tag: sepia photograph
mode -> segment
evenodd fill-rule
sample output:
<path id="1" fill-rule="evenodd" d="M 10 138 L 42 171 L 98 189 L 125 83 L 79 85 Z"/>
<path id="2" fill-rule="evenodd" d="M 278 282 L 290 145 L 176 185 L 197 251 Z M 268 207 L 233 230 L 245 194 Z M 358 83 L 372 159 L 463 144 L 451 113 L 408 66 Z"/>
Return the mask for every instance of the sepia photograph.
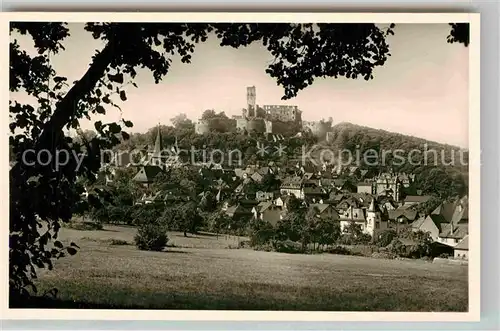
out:
<path id="1" fill-rule="evenodd" d="M 204 14 L 20 13 L 2 18 L 8 25 L 8 75 L 9 119 L 3 125 L 9 140 L 9 174 L 4 215 L 9 216 L 8 285 L 5 279 L 7 311 L 20 315 L 61 310 L 122 311 L 121 318 L 136 311 L 226 312 L 292 312 L 288 317 L 304 312 L 467 313 L 479 310 L 479 137 L 478 78 L 479 17 L 474 14 L 333 14 L 208 13 Z"/>

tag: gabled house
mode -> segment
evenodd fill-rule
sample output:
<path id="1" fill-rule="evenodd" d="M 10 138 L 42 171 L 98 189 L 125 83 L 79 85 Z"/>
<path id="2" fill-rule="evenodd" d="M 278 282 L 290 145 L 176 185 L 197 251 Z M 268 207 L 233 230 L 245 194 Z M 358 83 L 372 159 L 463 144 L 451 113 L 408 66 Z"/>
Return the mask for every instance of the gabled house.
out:
<path id="1" fill-rule="evenodd" d="M 468 198 L 466 196 L 454 202 L 443 203 L 430 214 L 434 215 L 434 219 L 439 219 L 439 224 L 436 224 L 440 229 L 438 240 L 440 242 L 452 246 L 456 246 L 464 237 L 468 235 Z"/>
<path id="2" fill-rule="evenodd" d="M 251 210 L 248 209 L 239 204 L 234 206 L 230 206 L 225 210 L 225 214 L 234 221 L 246 221 L 250 220 L 253 215 L 252 214 Z"/>
<path id="3" fill-rule="evenodd" d="M 433 212 L 422 220 L 416 220 L 412 225 L 413 230 L 420 230 L 425 232 L 429 232 L 433 240 L 439 243 L 454 247 L 468 235 L 468 202 L 466 197 L 454 202 L 446 202 L 437 207 Z"/>
<path id="4" fill-rule="evenodd" d="M 257 191 L 256 194 L 256 200 L 260 202 L 263 201 L 268 201 L 273 200 L 274 196 L 274 194 L 273 192 L 269 192 Z"/>
<path id="5" fill-rule="evenodd" d="M 441 223 L 436 219 L 435 215 L 429 215 L 426 217 L 421 217 L 417 219 L 413 222 L 411 226 L 413 231 L 419 231 L 428 232 L 431 237 L 434 241 L 438 241 L 439 236 L 440 232 L 440 228 L 437 224 Z"/>
<path id="6" fill-rule="evenodd" d="M 234 171 L 235 176 L 238 178 L 243 179 L 245 173 L 243 169 L 239 168 L 235 168 Z"/>
<path id="7" fill-rule="evenodd" d="M 163 171 L 160 167 L 156 166 L 147 165 L 145 166 L 141 166 L 139 169 L 138 173 L 134 176 L 133 181 L 134 181 L 148 187 L 154 182 L 156 176 L 162 172 Z"/>
<path id="8" fill-rule="evenodd" d="M 314 209 L 318 212 L 317 216 L 322 219 L 340 220 L 340 217 L 337 211 L 329 204 L 322 204 L 318 203 L 316 204 L 312 204 L 308 207 L 311 209 L 315 208 Z"/>
<path id="9" fill-rule="evenodd" d="M 251 180 L 252 180 L 257 183 L 261 183 L 263 178 L 263 174 L 262 176 L 259 172 L 255 172 L 250 176 Z"/>
<path id="10" fill-rule="evenodd" d="M 337 179 L 333 180 L 333 185 L 335 189 L 335 190 L 339 191 L 343 191 L 346 183 L 346 181 L 342 179 Z"/>
<path id="11" fill-rule="evenodd" d="M 469 252 L 468 245 L 469 237 L 467 234 L 454 248 L 454 258 L 459 259 L 463 259 L 468 260 L 469 255 L 468 250 Z"/>
<path id="12" fill-rule="evenodd" d="M 313 202 L 313 203 L 317 202 L 321 200 L 325 200 L 328 196 L 328 193 L 321 187 L 304 187 L 302 191 L 303 191 L 304 200 L 308 202 Z"/>
<path id="13" fill-rule="evenodd" d="M 271 202 L 260 202 L 257 206 L 253 207 L 252 212 L 254 217 L 269 223 L 274 227 L 278 223 L 281 218 L 282 209 Z"/>
<path id="14" fill-rule="evenodd" d="M 345 214 L 340 214 L 340 225 L 342 232 L 345 232 L 348 228 L 350 224 L 354 223 L 359 225 L 363 233 L 369 234 L 372 238 L 377 236 L 383 231 L 388 230 L 388 224 L 387 220 L 382 217 L 382 213 L 379 208 L 376 204 L 374 199 L 372 199 L 368 208 L 367 209 L 350 207 L 343 213 Z"/>
<path id="15" fill-rule="evenodd" d="M 368 182 L 358 182 L 357 185 L 357 193 L 363 193 L 372 194 L 373 192 L 373 187 L 372 183 Z"/>
<path id="16" fill-rule="evenodd" d="M 296 197 L 300 199 L 304 199 L 304 194 L 302 189 L 303 183 L 303 182 L 302 178 L 296 176 L 294 177 L 289 177 L 285 178 L 280 187 L 280 193 L 283 195 L 288 195 L 292 194 L 296 196 Z"/>
<path id="17" fill-rule="evenodd" d="M 394 210 L 388 210 L 389 227 L 398 231 L 410 227 L 413 222 L 418 219 L 418 212 L 410 208 L 401 208 L 401 207 Z"/>

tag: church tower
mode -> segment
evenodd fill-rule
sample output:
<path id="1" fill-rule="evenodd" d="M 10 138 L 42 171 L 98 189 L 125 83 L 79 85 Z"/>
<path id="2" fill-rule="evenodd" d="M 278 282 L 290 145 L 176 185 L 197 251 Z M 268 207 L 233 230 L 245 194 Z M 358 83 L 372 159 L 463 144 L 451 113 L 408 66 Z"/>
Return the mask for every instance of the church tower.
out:
<path id="1" fill-rule="evenodd" d="M 375 203 L 375 199 L 373 198 L 367 210 L 366 218 L 367 222 L 366 227 L 366 232 L 372 236 L 373 238 L 375 231 L 376 233 L 377 223 L 379 229 L 380 225 L 380 219 L 379 214 L 376 210 Z"/>
<path id="2" fill-rule="evenodd" d="M 158 123 L 157 133 L 153 150 L 151 152 L 150 161 L 151 165 L 154 165 L 162 167 L 162 158 L 163 146 L 161 132 L 160 123 Z"/>

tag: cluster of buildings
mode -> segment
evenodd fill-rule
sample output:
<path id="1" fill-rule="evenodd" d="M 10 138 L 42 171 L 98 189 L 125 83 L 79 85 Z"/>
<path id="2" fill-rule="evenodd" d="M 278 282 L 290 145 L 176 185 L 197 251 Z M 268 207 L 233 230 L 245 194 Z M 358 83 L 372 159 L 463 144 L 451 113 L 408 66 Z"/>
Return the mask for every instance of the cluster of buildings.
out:
<path id="1" fill-rule="evenodd" d="M 363 232 L 375 238 L 386 229 L 400 230 L 409 228 L 429 232 L 435 242 L 449 248 L 450 252 L 458 258 L 464 259 L 468 258 L 468 198 L 464 197 L 454 202 L 444 202 L 428 215 L 420 213 L 416 207 L 429 201 L 432 197 L 423 195 L 415 186 L 415 174 L 389 172 L 377 173 L 355 166 L 343 166 L 332 163 L 302 165 L 298 163 L 281 164 L 271 161 L 266 164 L 249 165 L 244 168 L 225 167 L 219 164 L 182 165 L 174 157 L 164 158 L 160 153 L 163 149 L 159 130 L 154 147 L 142 162 L 133 181 L 150 188 L 157 175 L 177 166 L 198 167 L 199 181 L 204 181 L 209 189 L 199 195 L 211 195 L 220 209 L 229 217 L 236 221 L 246 223 L 254 217 L 275 225 L 287 215 L 289 201 L 293 195 L 307 208 L 315 208 L 320 218 L 327 218 L 338 221 L 342 230 L 347 229 L 352 222 L 360 226 Z M 138 203 L 177 203 L 187 200 L 177 191 L 173 190 L 166 192 L 152 192 L 143 196 Z M 264 189 L 267 176 L 276 182 L 273 189 Z"/>
<path id="2" fill-rule="evenodd" d="M 229 130 L 233 130 L 241 132 L 251 132 L 271 134 L 298 133 L 306 130 L 321 138 L 326 138 L 327 133 L 331 131 L 332 121 L 321 121 L 313 122 L 302 121 L 302 112 L 296 105 L 263 105 L 261 106 L 256 103 L 256 86 L 247 87 L 247 107 L 242 109 L 241 115 L 236 115 L 226 120 L 225 127 Z M 204 134 L 212 131 L 220 126 L 220 119 L 215 118 L 213 119 L 199 119 L 195 125 L 195 130 L 197 134 Z"/>

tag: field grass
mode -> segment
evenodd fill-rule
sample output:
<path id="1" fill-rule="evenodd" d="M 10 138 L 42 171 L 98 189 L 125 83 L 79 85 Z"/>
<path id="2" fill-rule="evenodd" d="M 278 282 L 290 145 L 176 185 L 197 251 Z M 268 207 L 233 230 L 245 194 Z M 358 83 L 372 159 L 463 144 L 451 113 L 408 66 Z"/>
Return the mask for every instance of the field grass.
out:
<path id="1" fill-rule="evenodd" d="M 209 309 L 364 311 L 467 311 L 468 301 L 467 266 L 435 264 L 422 261 L 385 260 L 360 257 L 324 254 L 310 255 L 296 255 L 268 252 L 259 252 L 247 249 L 227 249 L 228 246 L 236 246 L 239 239 L 203 235 L 186 238 L 180 233 L 170 233 L 171 246 L 164 252 L 146 252 L 137 250 L 133 244 L 134 228 L 107 226 L 103 231 L 81 231 L 63 228 L 60 237 L 63 242 L 75 241 L 82 249 L 75 256 L 63 258 L 56 262 L 53 271 L 41 270 L 38 282 L 41 292 L 56 286 L 59 291 L 58 298 L 63 302 L 84 307 L 101 307 L 147 309 Z M 113 240 L 127 241 L 131 245 L 112 245 Z"/>

